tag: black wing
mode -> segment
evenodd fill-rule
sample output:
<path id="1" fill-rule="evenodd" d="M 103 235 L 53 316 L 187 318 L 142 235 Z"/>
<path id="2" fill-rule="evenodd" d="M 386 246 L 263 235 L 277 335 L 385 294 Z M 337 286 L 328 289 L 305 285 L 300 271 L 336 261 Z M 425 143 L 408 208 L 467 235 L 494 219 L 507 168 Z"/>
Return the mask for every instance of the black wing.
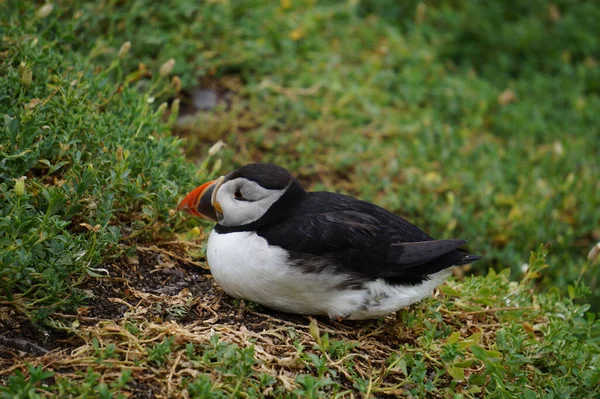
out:
<path id="1" fill-rule="evenodd" d="M 308 199 L 290 215 L 258 230 L 258 234 L 266 238 L 270 244 L 282 247 L 292 253 L 309 254 L 333 259 L 337 265 L 345 270 L 373 277 L 378 277 L 406 282 L 420 282 L 428 275 L 452 266 L 474 261 L 478 257 L 468 256 L 465 251 L 456 249 L 466 242 L 462 240 L 435 240 L 406 220 L 372 204 L 357 200 L 351 197 L 328 193 L 311 193 Z"/>

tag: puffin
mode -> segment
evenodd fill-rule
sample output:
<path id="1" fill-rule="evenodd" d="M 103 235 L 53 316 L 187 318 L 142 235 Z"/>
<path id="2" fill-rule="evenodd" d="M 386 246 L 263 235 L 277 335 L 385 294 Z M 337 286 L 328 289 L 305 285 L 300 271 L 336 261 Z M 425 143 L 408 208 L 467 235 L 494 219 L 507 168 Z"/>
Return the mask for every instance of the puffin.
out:
<path id="1" fill-rule="evenodd" d="M 253 163 L 245 165 L 224 176 L 201 185 L 189 193 L 178 206 L 178 210 L 216 222 L 207 242 L 206 254 L 210 271 L 218 285 L 231 297 L 252 301 L 281 312 L 315 316 L 326 316 L 336 320 L 357 320 L 381 318 L 428 297 L 451 273 L 452 267 L 473 262 L 481 258 L 460 247 L 467 241 L 459 239 L 434 239 L 409 221 L 376 205 L 345 195 L 329 192 L 308 192 L 285 168 L 272 164 Z"/>

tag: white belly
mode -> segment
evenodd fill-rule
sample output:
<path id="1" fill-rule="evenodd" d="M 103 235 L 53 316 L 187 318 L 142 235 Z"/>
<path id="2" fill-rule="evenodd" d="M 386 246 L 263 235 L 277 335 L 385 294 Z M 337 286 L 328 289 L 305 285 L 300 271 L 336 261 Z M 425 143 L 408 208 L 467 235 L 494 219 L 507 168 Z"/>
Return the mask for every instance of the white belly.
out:
<path id="1" fill-rule="evenodd" d="M 304 273 L 301 268 L 288 265 L 288 256 L 286 251 L 278 247 L 268 245 L 267 241 L 253 232 L 238 232 L 222 234 L 213 231 L 209 238 L 207 250 L 208 263 L 216 282 L 230 295 L 236 298 L 250 300 L 271 308 L 285 312 L 312 315 L 327 315 L 333 318 L 344 317 L 351 319 L 361 319 L 378 318 L 414 303 L 430 295 L 433 289 L 443 281 L 449 273 L 445 271 L 432 275 L 431 279 L 418 286 L 409 287 L 388 285 L 382 280 L 377 280 L 366 283 L 364 289 L 339 289 L 340 286 L 348 277 L 328 270 L 318 273 Z"/>

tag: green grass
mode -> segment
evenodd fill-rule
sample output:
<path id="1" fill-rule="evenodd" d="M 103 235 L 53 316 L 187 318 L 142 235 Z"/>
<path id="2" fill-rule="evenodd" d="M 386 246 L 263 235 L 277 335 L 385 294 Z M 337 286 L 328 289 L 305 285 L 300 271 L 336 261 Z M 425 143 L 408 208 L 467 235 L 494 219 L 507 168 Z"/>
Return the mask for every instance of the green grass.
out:
<path id="1" fill-rule="evenodd" d="M 158 397 L 180 397 L 184 395 L 194 398 L 260 397 L 303 398 L 338 397 L 383 397 L 400 395 L 404 397 L 520 398 L 597 397 L 600 378 L 599 324 L 587 305 L 577 305 L 572 299 L 561 297 L 557 290 L 538 295 L 533 293 L 531 278 L 545 268 L 545 249 L 541 248 L 531 256 L 531 274 L 520 282 L 509 281 L 509 269 L 497 274 L 491 271 L 486 277 L 470 277 L 462 282 L 450 281 L 435 298 L 400 312 L 397 321 L 336 324 L 324 321 L 295 324 L 247 309 L 242 324 L 198 321 L 188 325 L 175 321 L 153 322 L 148 310 L 158 302 L 165 307 L 177 297 L 143 298 L 133 305 L 126 319 L 108 321 L 76 328 L 78 334 L 87 337 L 87 342 L 69 355 L 65 351 L 52 352 L 39 359 L 29 359 L 30 365 L 20 365 L 0 390 L 3 398 L 56 395 L 60 397 L 128 397 L 133 394 L 144 396 L 151 390 Z M 191 298 L 191 307 L 206 304 L 202 296 Z M 588 290 L 579 284 L 574 299 Z M 253 327 L 252 319 L 260 321 Z"/>
<path id="2" fill-rule="evenodd" d="M 72 33 L 60 24 L 37 18 L 20 24 L 16 19 L 4 22 L 0 90 L 0 107 L 3 119 L 0 153 L 0 240 L 1 290 L 17 310 L 42 320 L 55 311 L 71 310 L 83 300 L 85 294 L 76 287 L 88 276 L 103 272 L 95 270 L 105 261 L 106 254 L 119 254 L 119 240 L 132 235 L 149 234 L 166 234 L 173 229 L 173 202 L 182 185 L 192 185 L 193 169 L 181 155 L 179 140 L 170 137 L 167 126 L 161 120 L 164 109 L 157 109 L 151 100 L 170 86 L 169 81 L 161 78 L 150 81 L 142 94 L 133 84 L 124 87 L 117 78 L 122 72 L 119 58 L 99 72 L 84 56 L 69 50 Z M 23 76 L 29 72 L 31 83 L 24 83 Z"/>
<path id="3" fill-rule="evenodd" d="M 191 397 L 322 397 L 402 395 L 452 397 L 598 397 L 599 325 L 588 303 L 598 310 L 598 263 L 585 263 L 586 252 L 600 237 L 600 173 L 596 159 L 600 151 L 600 69 L 598 57 L 600 8 L 594 2 L 546 1 L 486 4 L 466 1 L 407 2 L 259 1 L 213 2 L 181 1 L 171 4 L 138 0 L 130 2 L 64 1 L 45 8 L 38 4 L 10 1 L 0 4 L 0 277 L 0 323 L 28 321 L 37 328 L 64 331 L 83 340 L 74 352 L 54 351 L 42 357 L 24 356 L 2 375 L 1 397 L 70 396 L 114 397 L 156 389 L 163 397 L 185 389 Z M 113 264 L 136 255 L 136 247 L 183 240 L 188 252 L 160 251 L 161 262 L 197 264 L 203 248 L 202 234 L 173 211 L 178 199 L 197 183 L 250 161 L 275 162 L 290 169 L 309 189 L 346 192 L 407 217 L 436 237 L 466 238 L 472 251 L 486 257 L 474 265 L 477 276 L 444 285 L 440 296 L 402 312 L 400 328 L 390 321 L 353 326 L 277 321 L 259 335 L 237 330 L 222 313 L 212 331 L 179 319 L 213 304 L 196 297 L 183 302 L 142 296 L 125 318 L 81 325 L 96 299 L 89 284 L 105 285 Z M 188 111 L 190 94 L 197 86 L 212 88 L 221 96 L 216 108 L 177 120 L 179 109 Z M 228 145 L 213 158 L 204 154 L 219 137 Z M 146 315 L 164 306 L 170 318 L 148 321 Z M 530 257 L 529 250 L 550 241 L 545 270 L 545 249 Z M 176 61 L 171 74 L 158 72 L 170 57 Z M 132 45 L 127 55 L 118 51 L 127 41 Z"/>
<path id="4" fill-rule="evenodd" d="M 223 171 L 251 161 L 273 162 L 289 167 L 313 188 L 342 191 L 376 203 L 409 218 L 437 237 L 459 237 L 467 239 L 474 251 L 486 257 L 474 265 L 480 273 L 490 267 L 511 267 L 517 274 L 532 248 L 541 242 L 551 242 L 550 268 L 542 284 L 565 288 L 577 278 L 588 249 L 600 238 L 598 204 L 600 182 L 596 159 L 600 149 L 599 89 L 600 73 L 597 56 L 600 10 L 593 2 L 546 1 L 488 4 L 437 1 L 424 7 L 418 2 L 329 2 L 293 1 L 270 5 L 249 1 L 204 4 L 180 1 L 176 7 L 140 0 L 129 6 L 87 3 L 73 9 L 84 13 L 74 22 L 82 50 L 94 43 L 94 51 L 109 59 L 124 41 L 132 42 L 132 55 L 123 67 L 133 71 L 141 60 L 155 69 L 172 56 L 177 61 L 174 72 L 180 76 L 185 91 L 201 85 L 229 93 L 231 98 L 209 113 L 201 113 L 182 130 L 188 140 L 187 155 L 202 159 L 208 146 L 221 136 L 229 145 Z M 599 282 L 593 278 L 593 292 Z"/>

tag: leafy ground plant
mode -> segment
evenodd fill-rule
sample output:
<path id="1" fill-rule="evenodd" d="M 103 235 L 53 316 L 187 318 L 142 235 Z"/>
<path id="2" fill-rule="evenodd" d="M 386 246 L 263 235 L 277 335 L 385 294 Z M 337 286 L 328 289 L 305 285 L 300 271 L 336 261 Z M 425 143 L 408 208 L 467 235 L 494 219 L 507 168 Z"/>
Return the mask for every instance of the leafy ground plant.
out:
<path id="1" fill-rule="evenodd" d="M 108 268 L 113 278 L 100 284 L 92 282 L 86 287 L 95 300 L 59 327 L 77 337 L 64 340 L 57 350 L 23 357 L 16 363 L 12 357 L 0 359 L 0 375 L 7 385 L 1 389 L 4 398 L 27 394 L 114 397 L 290 397 L 309 398 L 332 397 L 449 397 L 547 398 L 566 397 L 592 398 L 599 394 L 600 370 L 599 324 L 586 305 L 578 305 L 575 300 L 588 290 L 578 285 L 572 292 L 574 298 L 563 298 L 556 290 L 542 295 L 535 294 L 532 288 L 533 280 L 545 267 L 545 248 L 541 247 L 531 255 L 529 274 L 521 282 L 510 281 L 508 269 L 500 273 L 491 272 L 485 277 L 469 277 L 462 282 L 450 281 L 429 300 L 382 321 L 341 323 L 280 314 L 233 300 L 217 288 L 212 280 L 198 268 L 181 263 L 168 269 L 157 255 L 170 252 L 139 252 L 136 264 L 127 258 Z M 175 317 L 167 309 L 184 306 L 190 314 Z M 154 280 L 143 279 L 153 274 Z"/>
<path id="2" fill-rule="evenodd" d="M 429 6 L 419 2 L 232 2 L 181 1 L 171 4 L 138 0 L 131 2 L 64 1 L 59 3 L 3 2 L 0 23 L 0 390 L 1 397 L 406 397 L 593 398 L 599 395 L 600 326 L 587 302 L 598 266 L 583 262 L 583 255 L 598 236 L 597 113 L 597 66 L 592 54 L 598 6 L 540 2 L 521 4 L 519 14 L 502 5 L 484 6 L 442 1 Z M 172 211 L 179 196 L 198 182 L 250 160 L 275 161 L 295 171 L 309 188 L 349 192 L 408 216 L 437 236 L 465 236 L 499 270 L 448 282 L 428 300 L 378 322 L 344 323 L 279 314 L 226 296 L 211 280 L 203 255 L 208 229 L 182 220 Z M 197 113 L 192 104 L 198 83 L 216 97 L 214 107 Z M 477 24 L 483 20 L 511 22 L 501 37 Z M 219 137 L 228 145 L 216 155 L 203 155 Z M 545 245 L 529 256 L 528 249 L 552 239 L 551 258 Z M 484 52 L 490 45 L 501 49 L 496 54 Z"/>
<path id="3" fill-rule="evenodd" d="M 160 121 L 166 107 L 155 107 L 152 103 L 160 93 L 170 88 L 170 81 L 162 77 L 149 81 L 142 95 L 131 80 L 126 83 L 112 79 L 120 67 L 118 58 L 106 69 L 96 70 L 81 56 L 67 51 L 70 33 L 38 16 L 34 23 L 43 27 L 43 36 L 33 29 L 34 24 L 14 22 L 5 24 L 0 72 L 4 78 L 0 82 L 0 108 L 4 122 L 0 134 L 0 240 L 0 289 L 17 311 L 37 319 L 44 319 L 54 312 L 73 308 L 83 299 L 84 293 L 77 288 L 87 276 L 105 273 L 100 267 L 107 254 L 120 253 L 119 242 L 144 234 L 169 234 L 173 221 L 172 203 L 181 185 L 189 184 L 193 171 L 181 156 L 177 139 L 168 137 L 168 127 Z"/>
<path id="4" fill-rule="evenodd" d="M 132 43 L 131 56 L 123 60 L 124 71 L 136 71 L 140 60 L 156 70 L 170 57 L 177 61 L 173 72 L 181 77 L 183 108 L 191 112 L 198 86 L 216 95 L 215 107 L 181 118 L 176 130 L 187 139 L 186 154 L 198 160 L 219 137 L 227 143 L 223 170 L 252 161 L 275 162 L 295 171 L 309 187 L 351 193 L 408 217 L 436 237 L 464 237 L 486 257 L 473 266 L 480 270 L 510 266 L 516 275 L 527 259 L 529 250 L 541 242 L 551 242 L 550 267 L 540 284 L 547 287 L 558 286 L 565 291 L 579 276 L 588 248 L 600 239 L 599 176 L 596 160 L 600 145 L 598 42 L 600 10 L 596 2 L 529 0 L 510 2 L 403 1 L 298 1 L 265 2 L 254 0 L 216 2 L 178 1 L 177 5 L 141 0 L 133 2 L 82 2 L 64 12 L 63 18 L 71 22 L 79 40 L 73 46 L 97 55 L 93 61 L 107 64 L 126 40 Z M 596 291 L 598 279 L 593 276 L 589 282 Z"/>

